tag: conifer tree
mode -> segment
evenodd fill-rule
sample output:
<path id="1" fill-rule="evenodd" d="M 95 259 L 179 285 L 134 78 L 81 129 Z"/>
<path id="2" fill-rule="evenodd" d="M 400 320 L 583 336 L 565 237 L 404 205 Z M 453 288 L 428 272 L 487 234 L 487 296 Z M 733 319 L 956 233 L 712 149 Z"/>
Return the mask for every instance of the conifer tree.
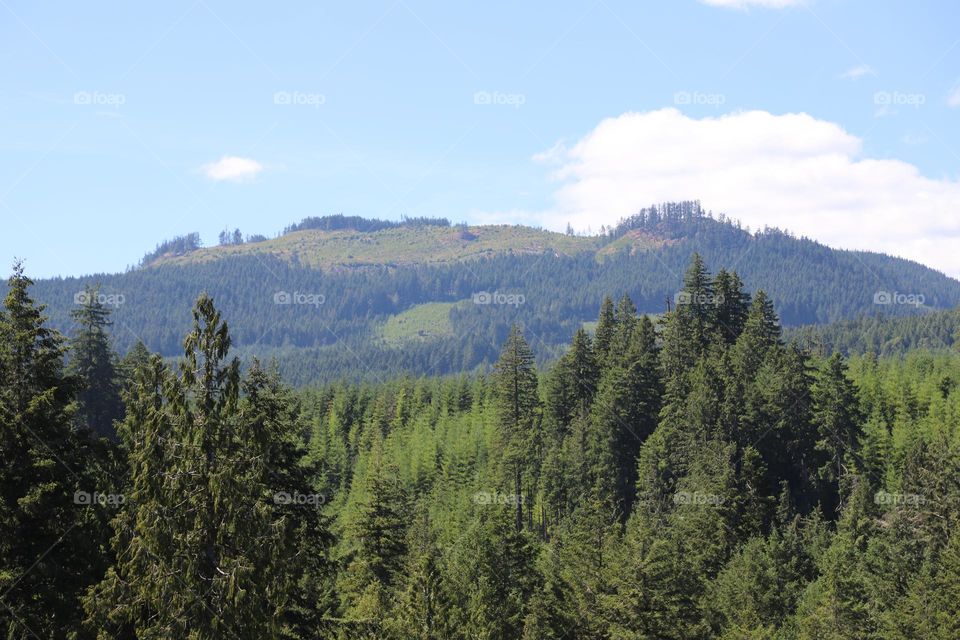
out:
<path id="1" fill-rule="evenodd" d="M 854 472 L 853 465 L 856 459 L 862 434 L 862 415 L 856 388 L 847 375 L 847 367 L 840 353 L 835 353 L 824 365 L 811 388 L 811 397 L 813 405 L 813 420 L 818 436 L 816 445 L 820 461 L 818 471 L 825 514 L 829 514 L 841 508 L 843 499 L 840 482 L 843 477 Z"/>
<path id="2" fill-rule="evenodd" d="M 279 635 L 290 594 L 261 586 L 291 584 L 280 575 L 290 569 L 276 559 L 281 539 L 276 526 L 270 477 L 270 433 L 255 410 L 252 422 L 247 424 L 239 407 L 240 378 L 238 360 L 223 363 L 231 346 L 228 328 L 208 296 L 200 295 L 193 311 L 193 327 L 184 341 L 185 357 L 175 378 L 156 355 L 148 367 L 139 370 L 137 386 L 128 395 L 128 411 L 120 433 L 129 452 L 130 486 L 127 502 L 114 520 L 116 562 L 85 600 L 89 626 L 105 637 L 188 637 L 207 640 L 240 633 L 263 638 Z"/>
<path id="3" fill-rule="evenodd" d="M 344 614 L 348 621 L 357 625 L 368 637 L 378 637 L 392 605 L 394 593 L 402 578 L 400 574 L 407 549 L 408 504 L 406 492 L 400 480 L 397 467 L 385 459 L 380 443 L 376 442 L 372 451 L 363 484 L 362 497 L 356 513 L 345 534 L 345 539 L 352 547 L 349 551 L 340 584 L 340 592 Z"/>
<path id="4" fill-rule="evenodd" d="M 122 418 L 123 408 L 119 393 L 115 358 L 106 329 L 113 323 L 109 320 L 110 310 L 101 302 L 98 288 L 86 288 L 81 305 L 70 313 L 77 327 L 70 344 L 71 352 L 68 370 L 81 381 L 82 388 L 79 394 L 78 418 L 83 426 L 99 436 L 115 438 L 114 421 Z"/>
<path id="5" fill-rule="evenodd" d="M 539 399 L 537 390 L 538 382 L 531 351 L 518 327 L 514 325 L 502 350 L 493 375 L 493 390 L 501 437 L 503 441 L 504 469 L 514 488 L 516 525 L 518 532 L 524 525 L 523 505 L 530 492 L 524 491 L 524 477 L 534 471 L 531 467 L 531 458 L 538 447 L 537 436 Z"/>
<path id="6" fill-rule="evenodd" d="M 63 336 L 47 327 L 42 305 L 36 305 L 28 292 L 32 282 L 17 262 L 8 281 L 8 291 L 0 311 L 0 461 L 0 604 L 0 636 L 5 638 L 64 637 L 83 619 L 79 596 L 102 572 L 101 544 L 105 541 L 100 505 L 93 505 L 91 495 L 112 491 L 104 482 L 104 474 L 97 470 L 99 453 L 83 436 L 72 429 L 78 381 L 64 371 L 63 358 L 66 350 Z"/>
<path id="7" fill-rule="evenodd" d="M 724 269 L 719 269 L 714 282 L 716 301 L 716 315 L 715 320 L 717 327 L 727 345 L 734 344 L 742 331 L 747 319 L 750 303 L 750 297 L 743 289 L 744 285 L 736 272 L 729 272 Z"/>
<path id="8" fill-rule="evenodd" d="M 613 299 L 609 296 L 605 296 L 601 305 L 598 322 L 594 334 L 594 344 L 597 361 L 602 364 L 606 362 L 613 340 L 616 329 L 616 323 Z"/>
<path id="9" fill-rule="evenodd" d="M 409 550 L 405 561 L 396 605 L 388 623 L 389 635 L 399 639 L 422 640 L 438 640 L 450 637 L 454 632 L 450 624 L 450 609 L 452 605 L 448 585 L 443 572 L 441 551 L 437 542 L 433 523 L 424 503 L 419 503 L 409 532 L 407 546 Z"/>

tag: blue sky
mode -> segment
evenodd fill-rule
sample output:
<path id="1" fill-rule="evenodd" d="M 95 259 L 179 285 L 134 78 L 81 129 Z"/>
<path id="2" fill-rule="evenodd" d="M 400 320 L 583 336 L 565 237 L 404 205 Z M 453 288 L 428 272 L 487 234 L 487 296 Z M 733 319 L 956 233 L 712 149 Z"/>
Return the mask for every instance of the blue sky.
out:
<path id="1" fill-rule="evenodd" d="M 957 277 L 960 273 L 956 244 L 960 231 L 960 32 L 956 2 L 875 3 L 844 0 L 674 0 L 670 2 L 468 3 L 397 1 L 358 3 L 279 2 L 39 2 L 0 0 L 0 214 L 4 222 L 0 251 L 7 261 L 21 256 L 34 277 L 123 270 L 164 238 L 196 230 L 209 245 L 224 227 L 269 235 L 306 216 L 340 213 L 395 219 L 404 214 L 480 222 L 517 222 L 592 230 L 662 199 L 696 198 L 753 226 L 783 226 L 835 246 L 878 249 L 919 260 Z"/>

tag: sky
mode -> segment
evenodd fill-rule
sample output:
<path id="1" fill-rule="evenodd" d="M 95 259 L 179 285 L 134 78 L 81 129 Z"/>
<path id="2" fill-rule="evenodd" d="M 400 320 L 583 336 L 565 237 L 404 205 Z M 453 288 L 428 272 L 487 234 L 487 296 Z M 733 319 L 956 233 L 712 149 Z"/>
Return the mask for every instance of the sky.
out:
<path id="1" fill-rule="evenodd" d="M 210 245 L 224 228 L 271 236 L 304 217 L 338 213 L 395 220 L 402 215 L 440 217 L 472 223 L 517 223 L 593 232 L 656 202 L 693 199 L 754 229 L 772 225 L 842 248 L 877 250 L 909 258 L 960 278 L 960 7 L 955 1 L 751 0 L 592 1 L 563 3 L 374 1 L 361 3 L 172 1 L 156 3 L 0 0 L 0 258 L 21 258 L 33 278 L 122 271 L 164 239 L 195 231 Z"/>

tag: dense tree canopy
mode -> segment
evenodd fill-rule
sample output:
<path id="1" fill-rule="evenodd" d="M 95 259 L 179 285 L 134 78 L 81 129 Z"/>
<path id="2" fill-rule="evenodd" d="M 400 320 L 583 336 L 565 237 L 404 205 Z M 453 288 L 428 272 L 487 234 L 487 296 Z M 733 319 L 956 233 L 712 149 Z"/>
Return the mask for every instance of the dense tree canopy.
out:
<path id="1" fill-rule="evenodd" d="M 784 342 L 773 299 L 761 290 L 751 294 L 732 270 L 711 274 L 706 260 L 695 254 L 667 313 L 651 318 L 620 290 L 598 300 L 596 330 L 579 329 L 556 361 L 537 367 L 529 326 L 517 322 L 503 334 L 498 354 L 484 373 L 394 378 L 378 384 L 348 381 L 295 389 L 285 386 L 275 364 L 239 366 L 225 315 L 206 294 L 196 300 L 176 365 L 138 345 L 121 358 L 113 352 L 107 312 L 88 300 L 77 309 L 78 327 L 71 342 L 50 328 L 19 265 L 10 279 L 0 321 L 0 630 L 6 638 L 328 638 L 427 639 L 656 638 L 697 639 L 954 638 L 960 628 L 960 441 L 960 354 L 914 350 L 898 358 L 814 353 Z M 106 411 L 110 406 L 118 440 L 98 438 Z"/>

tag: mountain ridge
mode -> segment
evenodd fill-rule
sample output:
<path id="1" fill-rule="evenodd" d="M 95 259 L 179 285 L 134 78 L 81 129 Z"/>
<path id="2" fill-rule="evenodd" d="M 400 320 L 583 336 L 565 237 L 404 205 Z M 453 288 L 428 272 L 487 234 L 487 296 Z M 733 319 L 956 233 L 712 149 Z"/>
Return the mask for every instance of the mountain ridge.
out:
<path id="1" fill-rule="evenodd" d="M 700 253 L 712 270 L 738 271 L 750 293 L 763 289 L 770 295 L 785 326 L 827 323 L 881 313 L 892 316 L 921 315 L 960 304 L 960 282 L 918 263 L 877 253 L 840 250 L 774 228 L 751 232 L 728 219 L 705 213 L 696 201 L 647 207 L 599 236 L 575 236 L 515 225 L 465 226 L 439 222 L 391 225 L 366 231 L 342 228 L 290 230 L 273 240 L 192 249 L 177 257 L 158 254 L 143 266 L 124 273 L 41 280 L 36 283 L 36 297 L 48 305 L 52 325 L 68 334 L 72 329 L 69 313 L 85 286 L 101 285 L 101 294 L 114 297 L 114 341 L 123 352 L 140 339 L 150 349 L 169 357 L 181 353 L 180 337 L 189 326 L 188 308 L 201 292 L 212 294 L 230 322 L 238 352 L 267 358 L 282 352 L 288 378 L 299 383 L 335 377 L 361 377 L 366 370 L 419 373 L 443 373 L 489 367 L 512 323 L 520 323 L 536 337 L 535 352 L 541 363 L 555 356 L 583 323 L 593 320 L 604 296 L 630 295 L 641 313 L 659 314 L 674 304 L 690 255 Z"/>

